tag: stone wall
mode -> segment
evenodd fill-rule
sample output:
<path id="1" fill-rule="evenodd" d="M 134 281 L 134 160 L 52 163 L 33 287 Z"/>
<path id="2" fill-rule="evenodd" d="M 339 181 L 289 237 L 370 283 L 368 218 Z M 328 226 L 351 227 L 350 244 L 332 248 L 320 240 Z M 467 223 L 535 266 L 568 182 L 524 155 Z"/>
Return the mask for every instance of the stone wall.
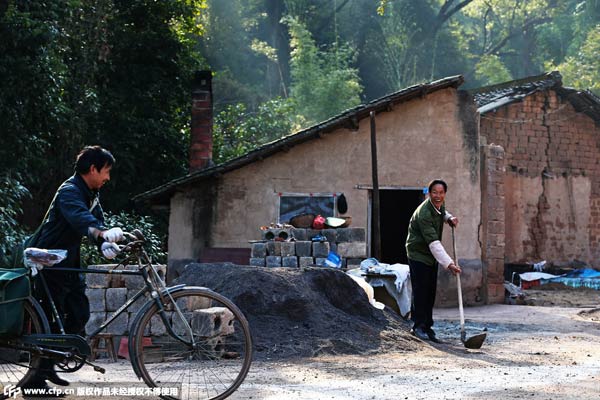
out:
<path id="1" fill-rule="evenodd" d="M 262 232 L 263 242 L 252 243 L 250 265 L 264 267 L 289 267 L 294 268 L 315 265 L 325 266 L 325 261 L 331 250 L 342 257 L 342 268 L 357 266 L 367 255 L 365 228 L 343 228 L 318 230 L 293 228 L 294 229 L 270 229 Z M 310 240 L 319 234 L 325 237 L 326 241 L 320 242 Z"/>

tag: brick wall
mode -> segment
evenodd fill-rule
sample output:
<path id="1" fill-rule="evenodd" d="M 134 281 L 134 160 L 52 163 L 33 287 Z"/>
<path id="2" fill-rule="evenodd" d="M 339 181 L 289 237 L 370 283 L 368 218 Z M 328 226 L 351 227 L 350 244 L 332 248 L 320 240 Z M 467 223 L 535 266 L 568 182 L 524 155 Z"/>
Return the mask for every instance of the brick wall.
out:
<path id="1" fill-rule="evenodd" d="M 600 211 L 600 130 L 591 118 L 575 110 L 569 102 L 560 98 L 554 91 L 550 90 L 525 97 L 522 102 L 512 104 L 481 116 L 481 136 L 486 137 L 488 143 L 493 143 L 504 147 L 506 169 L 505 182 L 511 181 L 506 196 L 507 215 L 506 240 L 510 243 L 505 262 L 527 262 L 545 259 L 562 263 L 577 259 L 591 263 L 600 256 L 600 248 L 597 240 L 600 236 L 600 225 L 594 222 Z"/>
<path id="2" fill-rule="evenodd" d="M 481 213 L 482 217 L 481 238 L 483 273 L 482 277 L 484 290 L 483 299 L 485 303 L 500 303 L 504 301 L 504 281 L 505 233 L 504 170 L 504 150 L 500 145 L 482 145 L 481 150 L 482 174 L 481 172 L 482 195 Z"/>

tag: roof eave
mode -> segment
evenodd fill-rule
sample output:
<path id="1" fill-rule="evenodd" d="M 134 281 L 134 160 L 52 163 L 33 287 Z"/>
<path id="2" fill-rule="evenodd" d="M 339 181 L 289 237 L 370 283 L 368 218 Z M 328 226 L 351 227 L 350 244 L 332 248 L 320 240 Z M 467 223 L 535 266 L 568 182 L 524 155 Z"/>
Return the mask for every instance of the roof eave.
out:
<path id="1" fill-rule="evenodd" d="M 457 75 L 428 83 L 416 85 L 401 90 L 391 94 L 345 111 L 338 115 L 306 129 L 261 146 L 243 155 L 216 166 L 191 173 L 150 190 L 137 195 L 131 199 L 135 202 L 141 202 L 150 201 L 154 203 L 164 204 L 177 189 L 178 187 L 202 180 L 240 168 L 255 161 L 263 159 L 281 151 L 288 150 L 292 147 L 305 142 L 342 127 L 346 127 L 350 129 L 358 129 L 358 122 L 369 116 L 370 112 L 380 113 L 390 111 L 390 106 L 408 101 L 449 87 L 458 88 L 464 81 L 464 77 Z"/>

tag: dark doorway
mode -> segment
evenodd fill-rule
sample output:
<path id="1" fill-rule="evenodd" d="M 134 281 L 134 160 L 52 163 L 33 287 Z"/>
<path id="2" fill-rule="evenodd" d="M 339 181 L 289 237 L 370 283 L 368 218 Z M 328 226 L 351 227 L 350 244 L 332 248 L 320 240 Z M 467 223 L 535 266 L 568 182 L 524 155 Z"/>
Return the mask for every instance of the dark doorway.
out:
<path id="1" fill-rule="evenodd" d="M 405 246 L 408 230 L 408 225 L 411 217 L 414 211 L 424 199 L 423 190 L 385 189 L 380 191 L 380 218 L 381 240 L 381 262 L 390 264 L 399 263 L 408 264 Z"/>

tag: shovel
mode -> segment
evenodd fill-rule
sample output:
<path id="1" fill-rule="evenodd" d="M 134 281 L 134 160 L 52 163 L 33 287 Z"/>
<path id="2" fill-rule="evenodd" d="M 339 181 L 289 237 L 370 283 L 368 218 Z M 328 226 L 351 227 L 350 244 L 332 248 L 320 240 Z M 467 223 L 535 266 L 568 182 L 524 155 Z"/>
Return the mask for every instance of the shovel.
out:
<path id="1" fill-rule="evenodd" d="M 486 333 L 478 334 L 469 338 L 466 337 L 464 315 L 460 274 L 456 274 L 457 281 L 458 295 L 459 308 L 460 318 L 461 340 L 465 347 L 469 349 L 479 349 L 482 345 L 486 338 Z M 453 254 L 456 265 L 458 265 L 458 259 L 456 255 L 455 229 L 456 228 L 452 227 Z"/>

